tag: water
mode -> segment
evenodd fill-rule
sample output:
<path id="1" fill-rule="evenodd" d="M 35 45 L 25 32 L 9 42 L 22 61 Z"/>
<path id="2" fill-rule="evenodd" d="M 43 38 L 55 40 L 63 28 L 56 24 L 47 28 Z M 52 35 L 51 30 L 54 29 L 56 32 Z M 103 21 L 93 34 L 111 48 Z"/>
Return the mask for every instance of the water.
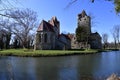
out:
<path id="1" fill-rule="evenodd" d="M 104 80 L 109 76 L 114 73 L 120 76 L 120 51 L 115 51 L 111 52 L 104 52 L 96 54 L 82 55 L 69 56 L 53 57 L 39 57 L 35 58 L 29 57 L 0 57 L 0 80 Z"/>

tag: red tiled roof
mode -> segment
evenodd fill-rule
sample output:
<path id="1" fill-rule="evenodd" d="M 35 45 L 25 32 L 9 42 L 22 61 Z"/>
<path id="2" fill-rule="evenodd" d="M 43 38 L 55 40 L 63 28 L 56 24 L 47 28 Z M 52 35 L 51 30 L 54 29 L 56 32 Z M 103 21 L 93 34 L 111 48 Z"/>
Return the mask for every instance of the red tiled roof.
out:
<path id="1" fill-rule="evenodd" d="M 53 17 L 52 18 L 49 22 L 52 26 L 59 27 L 55 24 L 59 24 L 59 22 L 55 16 Z"/>
<path id="2" fill-rule="evenodd" d="M 50 31 L 54 32 L 53 26 L 49 23 L 44 20 L 43 19 L 39 26 L 37 30 L 37 32 L 42 31 Z"/>
<path id="3" fill-rule="evenodd" d="M 68 37 L 72 40 L 73 37 L 74 39 L 74 34 L 68 34 Z"/>
<path id="4" fill-rule="evenodd" d="M 63 33 L 59 35 L 59 37 L 62 36 L 66 36 L 64 37 L 68 39 L 71 40 L 69 36 L 65 34 L 64 35 Z"/>

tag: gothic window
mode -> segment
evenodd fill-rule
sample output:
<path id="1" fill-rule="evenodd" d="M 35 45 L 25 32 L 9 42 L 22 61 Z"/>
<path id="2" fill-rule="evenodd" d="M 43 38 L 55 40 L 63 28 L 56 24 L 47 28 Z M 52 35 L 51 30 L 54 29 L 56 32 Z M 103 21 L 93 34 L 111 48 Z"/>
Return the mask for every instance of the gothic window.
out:
<path id="1" fill-rule="evenodd" d="M 39 34 L 39 42 L 41 42 L 41 34 Z"/>
<path id="2" fill-rule="evenodd" d="M 47 33 L 45 33 L 44 37 L 44 41 L 46 44 L 47 40 Z"/>

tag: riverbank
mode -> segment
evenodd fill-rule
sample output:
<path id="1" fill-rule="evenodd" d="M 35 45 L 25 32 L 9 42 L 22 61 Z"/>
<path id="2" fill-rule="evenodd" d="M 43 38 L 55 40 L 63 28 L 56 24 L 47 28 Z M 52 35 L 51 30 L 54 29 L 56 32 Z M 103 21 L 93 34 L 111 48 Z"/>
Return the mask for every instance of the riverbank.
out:
<path id="1" fill-rule="evenodd" d="M 39 57 L 54 56 L 60 56 L 75 55 L 81 55 L 92 54 L 100 52 L 112 51 L 110 50 L 92 50 L 94 49 L 86 50 L 35 50 L 35 51 L 32 49 L 8 49 L 6 50 L 1 50 L 0 53 L 1 56 L 13 56 L 28 57 Z"/>
<path id="2" fill-rule="evenodd" d="M 35 50 L 35 51 L 31 49 L 10 49 L 6 50 L 1 50 L 0 53 L 1 56 L 14 56 L 29 57 L 34 57 L 49 56 L 58 56 L 73 55 L 78 55 L 87 54 L 91 54 L 99 52 L 98 50 Z"/>

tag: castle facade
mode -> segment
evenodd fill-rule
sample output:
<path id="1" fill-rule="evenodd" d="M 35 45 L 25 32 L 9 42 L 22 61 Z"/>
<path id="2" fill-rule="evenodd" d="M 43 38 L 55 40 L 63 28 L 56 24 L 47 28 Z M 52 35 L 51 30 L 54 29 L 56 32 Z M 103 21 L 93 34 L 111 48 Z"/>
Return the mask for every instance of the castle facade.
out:
<path id="1" fill-rule="evenodd" d="M 58 49 L 62 50 L 63 49 L 77 49 L 86 48 L 97 49 L 101 49 L 102 47 L 101 37 L 98 32 L 92 33 L 91 28 L 91 17 L 87 15 L 85 11 L 83 9 L 82 13 L 78 14 L 78 20 L 77 27 L 84 27 L 86 31 L 87 35 L 88 39 L 87 37 L 87 42 L 84 41 L 78 42 L 77 43 L 77 38 L 75 34 L 60 34 L 60 23 L 57 19 L 56 17 L 52 17 L 51 20 L 48 21 L 48 22 L 44 20 L 42 20 L 37 30 L 35 41 L 35 44 L 34 49 L 45 50 Z M 87 43 L 87 46 L 86 44 Z"/>
<path id="2" fill-rule="evenodd" d="M 71 40 L 71 45 L 72 43 L 71 48 L 74 49 L 86 48 L 97 49 L 101 49 L 102 48 L 102 44 L 101 39 L 102 39 L 99 33 L 98 32 L 92 33 L 91 30 L 91 17 L 87 15 L 85 11 L 83 9 L 82 13 L 78 14 L 78 22 L 77 27 L 85 27 L 83 28 L 87 31 L 85 31 L 87 35 L 88 38 L 86 39 L 88 39 L 87 42 L 87 44 L 85 41 L 77 42 L 77 38 L 75 34 L 71 34 L 73 35 L 73 38 Z"/>
<path id="3" fill-rule="evenodd" d="M 57 49 L 71 49 L 71 39 L 67 36 L 69 35 L 64 34 L 60 34 L 60 23 L 57 19 L 56 17 L 52 17 L 52 19 L 47 22 L 48 21 L 42 20 L 42 21 L 39 26 L 37 30 L 37 32 L 35 40 L 35 44 L 34 49 L 46 50 Z"/>

